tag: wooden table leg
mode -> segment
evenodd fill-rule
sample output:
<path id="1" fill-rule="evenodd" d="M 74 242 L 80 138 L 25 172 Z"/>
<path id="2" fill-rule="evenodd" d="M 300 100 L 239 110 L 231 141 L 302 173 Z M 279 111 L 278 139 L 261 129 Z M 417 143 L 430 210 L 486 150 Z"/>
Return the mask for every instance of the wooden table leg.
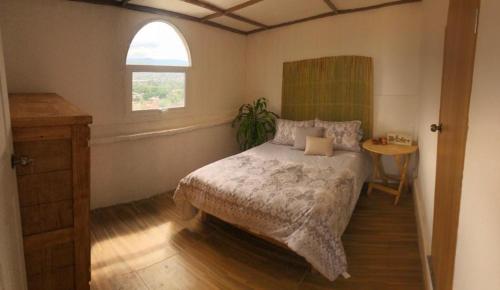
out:
<path id="1" fill-rule="evenodd" d="M 371 155 L 373 162 L 374 178 L 376 179 L 380 179 L 385 183 L 389 182 L 388 181 L 388 179 L 383 168 L 382 163 L 381 156 L 380 154 L 372 153 L 371 154 Z"/>
<path id="2" fill-rule="evenodd" d="M 369 182 L 368 186 L 367 195 L 370 196 L 372 192 L 373 189 L 372 182 Z"/>
<path id="3" fill-rule="evenodd" d="M 383 183 L 387 185 L 387 179 L 381 163 L 381 155 L 371 152 L 370 152 L 373 162 L 373 178 L 376 179 L 382 179 Z M 367 194 L 367 195 L 371 195 L 371 193 L 373 189 L 372 183 L 369 183 Z"/>
<path id="4" fill-rule="evenodd" d="M 377 179 L 379 175 L 377 163 L 376 158 L 377 160 L 376 154 L 372 152 L 370 152 L 370 155 L 372 159 L 373 164 L 373 179 Z M 368 186 L 367 195 L 370 196 L 373 188 L 371 182 L 369 182 Z"/>
<path id="5" fill-rule="evenodd" d="M 398 195 L 396 196 L 394 204 L 397 205 L 399 201 L 401 194 L 405 188 L 405 186 L 407 182 L 407 174 L 409 162 L 409 155 L 405 155 L 401 156 L 395 156 L 399 168 L 400 174 L 400 182 L 398 188 Z M 402 156 L 402 161 L 401 159 Z"/>
<path id="6" fill-rule="evenodd" d="M 389 181 L 389 179 L 385 172 L 382 162 L 382 155 L 377 155 L 377 164 L 379 173 L 379 177 L 381 178 L 384 185 L 388 185 Z"/>
<path id="7" fill-rule="evenodd" d="M 383 168 L 380 154 L 372 153 L 371 154 L 373 161 L 374 179 L 381 179 L 384 186 L 370 182 L 368 186 L 367 195 L 371 195 L 372 191 L 374 187 L 381 190 L 386 191 L 396 196 L 395 197 L 394 205 L 397 205 L 403 192 L 407 187 L 407 175 L 410 156 L 409 154 L 403 155 L 395 155 L 393 156 L 398 168 L 399 174 L 399 178 L 395 177 L 391 177 L 387 176 Z M 395 189 L 388 187 L 388 180 L 390 179 L 399 180 L 398 188 Z"/>
<path id="8" fill-rule="evenodd" d="M 398 169 L 401 177 L 403 171 L 407 171 L 409 165 L 410 155 L 401 155 L 399 156 L 395 156 L 395 157 L 397 161 Z M 402 189 L 403 191 L 408 192 L 410 191 L 409 184 L 407 179 L 405 179 L 404 185 Z"/>

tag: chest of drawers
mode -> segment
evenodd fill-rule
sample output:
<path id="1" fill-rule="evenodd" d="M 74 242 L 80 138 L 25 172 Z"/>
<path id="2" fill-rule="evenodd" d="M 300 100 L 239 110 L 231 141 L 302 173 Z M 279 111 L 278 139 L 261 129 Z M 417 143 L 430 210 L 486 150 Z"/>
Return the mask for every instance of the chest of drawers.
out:
<path id="1" fill-rule="evenodd" d="M 90 273 L 90 239 L 89 226 L 90 204 L 90 151 L 89 144 L 90 132 L 89 125 L 92 121 L 92 117 L 82 112 L 59 96 L 54 94 L 13 94 L 9 96 L 15 156 L 19 163 L 16 167 L 26 268 L 29 289 L 65 290 L 76 289 L 89 289 Z"/>

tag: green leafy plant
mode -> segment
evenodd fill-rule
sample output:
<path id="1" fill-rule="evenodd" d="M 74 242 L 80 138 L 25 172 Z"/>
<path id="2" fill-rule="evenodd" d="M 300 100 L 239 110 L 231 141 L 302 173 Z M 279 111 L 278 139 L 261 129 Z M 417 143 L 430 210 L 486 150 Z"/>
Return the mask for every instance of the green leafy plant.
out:
<path id="1" fill-rule="evenodd" d="M 264 98 L 259 98 L 251 104 L 245 104 L 240 107 L 237 115 L 232 124 L 233 127 L 238 126 L 236 138 L 242 150 L 246 150 L 264 143 L 276 132 L 276 119 L 280 117 L 272 112 L 267 110 L 267 100 Z"/>

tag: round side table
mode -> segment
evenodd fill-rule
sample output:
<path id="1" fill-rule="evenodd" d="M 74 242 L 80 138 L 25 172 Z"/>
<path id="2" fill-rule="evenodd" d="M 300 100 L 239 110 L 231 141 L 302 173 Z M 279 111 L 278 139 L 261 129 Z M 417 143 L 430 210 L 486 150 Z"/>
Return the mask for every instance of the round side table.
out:
<path id="1" fill-rule="evenodd" d="M 372 140 L 368 140 L 363 143 L 362 147 L 371 154 L 373 160 L 374 172 L 374 178 L 383 180 L 380 182 L 370 182 L 368 188 L 368 195 L 370 195 L 373 189 L 377 189 L 393 195 L 395 196 L 394 206 L 398 204 L 401 194 L 407 186 L 407 176 L 408 166 L 411 154 L 415 153 L 418 149 L 418 145 L 413 145 L 409 146 L 388 144 L 389 145 L 373 144 Z M 385 173 L 381 160 L 381 156 L 392 156 L 399 168 L 399 176 L 390 176 Z M 399 182 L 397 188 L 389 187 L 389 180 L 394 180 Z"/>

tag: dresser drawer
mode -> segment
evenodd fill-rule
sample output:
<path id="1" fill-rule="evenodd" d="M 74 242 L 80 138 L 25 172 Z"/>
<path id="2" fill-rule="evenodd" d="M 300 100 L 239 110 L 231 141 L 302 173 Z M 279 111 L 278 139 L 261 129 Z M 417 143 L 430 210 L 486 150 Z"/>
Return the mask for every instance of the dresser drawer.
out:
<path id="1" fill-rule="evenodd" d="M 68 242 L 66 243 L 53 245 L 49 247 L 32 251 L 25 254 L 27 276 L 29 289 L 43 289 L 66 290 L 74 289 L 74 262 L 74 242 Z"/>
<path id="2" fill-rule="evenodd" d="M 23 207 L 55 202 L 73 199 L 72 184 L 72 173 L 69 169 L 68 170 L 60 171 L 45 173 L 25 175 L 21 175 L 17 177 L 20 206 Z"/>
<path id="3" fill-rule="evenodd" d="M 28 142 L 14 142 L 14 150 L 16 155 L 21 156 L 25 156 L 31 159 L 33 161 L 25 166 L 17 166 L 16 169 L 18 175 L 22 175 L 42 173 L 65 170 L 71 169 L 72 165 L 71 153 L 72 149 L 72 145 L 71 140 L 66 140 L 61 140 L 34 141 Z"/>
<path id="4" fill-rule="evenodd" d="M 23 235 L 29 235 L 71 227 L 74 219 L 73 214 L 73 203 L 72 199 L 67 201 L 63 201 L 44 204 L 40 204 L 32 206 L 21 207 L 21 218 Z"/>
<path id="5" fill-rule="evenodd" d="M 76 289 L 75 287 L 74 266 L 68 266 L 70 267 L 58 268 L 54 268 L 47 272 L 44 276 L 40 274 L 27 277 L 28 287 L 29 290 L 71 290 Z"/>

